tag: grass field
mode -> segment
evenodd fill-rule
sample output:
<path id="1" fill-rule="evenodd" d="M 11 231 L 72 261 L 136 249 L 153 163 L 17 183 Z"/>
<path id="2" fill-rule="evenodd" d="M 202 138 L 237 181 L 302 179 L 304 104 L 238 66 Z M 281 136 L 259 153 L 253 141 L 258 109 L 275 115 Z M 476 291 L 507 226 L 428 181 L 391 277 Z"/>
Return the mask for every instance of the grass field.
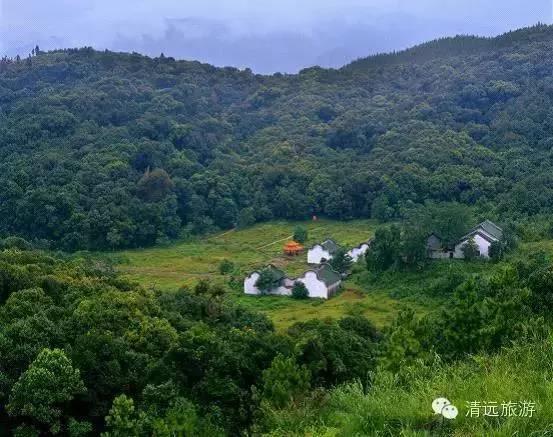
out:
<path id="1" fill-rule="evenodd" d="M 282 221 L 259 224 L 247 229 L 229 231 L 195 240 L 178 242 L 167 246 L 117 252 L 109 256 L 118 263 L 118 271 L 147 287 L 153 287 L 165 291 L 174 291 L 183 286 L 193 286 L 200 278 L 227 284 L 229 279 L 219 273 L 219 263 L 226 258 L 236 265 L 233 275 L 238 282 L 228 297 L 246 307 L 267 314 L 273 321 L 278 329 L 284 329 L 295 323 L 315 318 L 336 318 L 346 314 L 357 313 L 365 315 L 378 327 L 382 327 L 394 318 L 400 308 L 408 306 L 414 309 L 421 315 L 440 307 L 441 279 L 453 272 L 476 274 L 486 270 L 485 263 L 442 262 L 434 263 L 422 272 L 403 272 L 372 278 L 361 265 L 356 267 L 357 273 L 345 282 L 342 293 L 327 301 L 313 300 L 301 301 L 279 296 L 247 296 L 242 293 L 241 281 L 247 273 L 271 263 L 281 268 L 289 275 L 298 275 L 308 268 L 305 253 L 296 257 L 284 256 L 281 247 L 290 238 L 296 224 L 302 224 L 308 228 L 309 236 L 306 247 L 330 237 L 346 247 L 352 247 L 368 239 L 373 235 L 376 223 L 366 220 L 343 222 L 320 220 L 313 222 L 288 222 Z"/>
<path id="2" fill-rule="evenodd" d="M 271 222 L 257 225 L 247 229 L 231 231 L 206 237 L 200 240 L 180 242 L 169 246 L 117 252 L 114 257 L 122 262 L 119 267 L 122 273 L 146 286 L 154 286 L 162 290 L 175 290 L 184 285 L 192 285 L 202 278 L 219 279 L 219 263 L 226 258 L 234 263 L 238 274 L 245 274 L 270 263 L 282 268 L 290 275 L 300 274 L 307 268 L 306 254 L 295 257 L 284 256 L 282 252 L 282 247 L 286 241 L 290 239 L 297 222 Z M 344 246 L 350 247 L 365 241 L 373 235 L 375 225 L 372 221 L 361 220 L 346 222 L 320 220 L 313 222 L 301 222 L 310 231 L 306 247 L 330 237 Z"/>

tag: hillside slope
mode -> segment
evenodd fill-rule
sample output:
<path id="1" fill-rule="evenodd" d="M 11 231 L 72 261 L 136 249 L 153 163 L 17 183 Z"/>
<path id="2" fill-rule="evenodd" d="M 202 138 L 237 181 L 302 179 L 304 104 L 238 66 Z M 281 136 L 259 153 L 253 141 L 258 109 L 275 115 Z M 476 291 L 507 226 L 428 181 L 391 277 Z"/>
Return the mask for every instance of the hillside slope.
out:
<path id="1" fill-rule="evenodd" d="M 435 41 L 401 53 L 362 59 L 340 70 L 307 69 L 296 75 L 262 76 L 230 68 L 221 69 L 198 63 L 82 49 L 41 53 L 27 60 L 2 60 L 0 68 L 0 233 L 50 241 L 65 250 L 144 246 L 178 236 L 180 232 L 201 232 L 275 218 L 300 219 L 315 214 L 341 219 L 371 216 L 383 220 L 400 218 L 407 207 L 427 201 L 457 201 L 473 205 L 489 215 L 516 216 L 550 212 L 552 207 L 553 85 L 553 27 L 539 26 L 488 39 L 465 37 Z"/>

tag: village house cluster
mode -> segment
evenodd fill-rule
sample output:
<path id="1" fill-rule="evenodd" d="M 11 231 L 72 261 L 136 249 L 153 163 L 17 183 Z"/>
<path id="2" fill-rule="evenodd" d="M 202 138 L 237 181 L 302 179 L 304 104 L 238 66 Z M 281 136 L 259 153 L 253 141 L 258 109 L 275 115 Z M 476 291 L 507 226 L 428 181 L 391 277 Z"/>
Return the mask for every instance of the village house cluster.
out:
<path id="1" fill-rule="evenodd" d="M 260 290 L 257 285 L 262 271 L 255 271 L 249 274 L 244 280 L 244 293 L 251 295 L 269 294 L 274 295 L 291 296 L 295 283 L 302 283 L 308 291 L 308 297 L 327 299 L 333 296 L 340 288 L 345 275 L 335 271 L 329 263 L 341 248 L 333 239 L 328 239 L 321 243 L 317 243 L 307 250 L 307 263 L 312 267 L 296 278 L 286 276 L 284 272 L 273 265 L 267 266 L 264 271 L 269 272 L 272 277 L 272 282 L 266 290 Z M 426 242 L 427 256 L 432 259 L 461 259 L 465 257 L 464 247 L 470 242 L 474 241 L 479 256 L 483 258 L 490 258 L 490 245 L 503 239 L 503 230 L 491 221 L 486 220 L 475 227 L 465 235 L 453 243 L 448 243 L 436 233 L 429 234 Z M 347 251 L 347 255 L 355 262 L 365 255 L 371 244 L 370 239 Z M 291 256 L 303 254 L 303 246 L 293 241 L 289 241 L 283 248 L 285 254 Z"/>
<path id="2" fill-rule="evenodd" d="M 322 243 L 313 245 L 307 252 L 307 262 L 313 267 L 296 278 L 287 277 L 283 271 L 272 265 L 266 267 L 273 277 L 272 287 L 264 292 L 267 294 L 289 296 L 291 295 L 294 284 L 298 282 L 304 284 L 308 292 L 308 297 L 313 298 L 320 298 L 327 299 L 331 297 L 340 289 L 343 279 L 343 275 L 335 271 L 328 262 L 329 262 L 340 248 L 340 246 L 332 240 L 328 239 Z M 262 272 L 254 271 L 247 276 L 244 281 L 244 293 L 252 295 L 258 295 L 263 293 L 256 285 Z M 369 248 L 370 242 L 364 242 L 347 252 L 353 262 L 357 262 L 361 256 L 363 256 Z M 290 254 L 294 254 L 292 244 L 287 244 L 284 248 L 285 253 Z"/>

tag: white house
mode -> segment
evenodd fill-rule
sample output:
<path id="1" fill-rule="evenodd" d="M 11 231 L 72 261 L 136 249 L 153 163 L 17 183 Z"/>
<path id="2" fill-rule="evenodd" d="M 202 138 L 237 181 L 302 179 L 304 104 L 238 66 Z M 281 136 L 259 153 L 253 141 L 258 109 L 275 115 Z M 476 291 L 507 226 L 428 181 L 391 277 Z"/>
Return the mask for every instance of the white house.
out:
<path id="1" fill-rule="evenodd" d="M 480 256 L 485 258 L 489 258 L 489 249 L 492 243 L 499 241 L 503 238 L 503 230 L 492 222 L 488 220 L 486 220 L 474 228 L 467 234 L 461 238 L 455 246 L 453 258 L 463 258 L 463 248 L 468 242 L 472 238 L 478 247 Z"/>
<path id="2" fill-rule="evenodd" d="M 463 248 L 472 237 L 478 247 L 480 256 L 484 258 L 489 258 L 489 248 L 493 242 L 500 241 L 503 237 L 503 230 L 491 221 L 487 220 L 474 227 L 471 231 L 461 238 L 453 245 L 448 247 L 437 234 L 433 233 L 427 239 L 427 251 L 428 257 L 436 259 L 451 258 L 455 258 L 460 259 L 464 258 Z"/>
<path id="3" fill-rule="evenodd" d="M 353 248 L 346 253 L 349 255 L 353 262 L 357 262 L 359 258 L 365 255 L 370 246 L 370 241 L 362 243 L 358 246 Z"/>
<path id="4" fill-rule="evenodd" d="M 309 249 L 307 255 L 307 260 L 308 264 L 320 264 L 331 259 L 336 251 L 340 248 L 333 240 L 329 239 L 320 244 L 316 244 Z"/>
<path id="5" fill-rule="evenodd" d="M 306 286 L 310 298 L 320 298 L 327 299 L 334 295 L 340 288 L 342 279 L 341 275 L 337 272 L 333 270 L 331 266 L 325 263 L 316 269 L 306 271 L 305 273 L 297 278 L 287 278 L 282 271 L 271 265 L 267 267 L 271 272 L 274 279 L 273 286 L 266 294 L 290 296 L 292 292 L 293 285 L 297 282 L 301 282 Z M 256 271 L 247 276 L 244 281 L 244 294 L 257 295 L 262 294 L 255 284 L 259 278 L 260 273 Z"/>
<path id="6" fill-rule="evenodd" d="M 283 295 L 291 295 L 293 283 L 289 283 L 289 278 L 287 278 L 282 270 L 278 269 L 272 265 L 270 265 L 265 268 L 270 271 L 273 276 L 273 287 L 266 294 Z M 247 276 L 244 281 L 244 293 L 255 295 L 262 294 L 260 290 L 257 288 L 256 284 L 260 276 L 260 272 L 254 271 Z"/>

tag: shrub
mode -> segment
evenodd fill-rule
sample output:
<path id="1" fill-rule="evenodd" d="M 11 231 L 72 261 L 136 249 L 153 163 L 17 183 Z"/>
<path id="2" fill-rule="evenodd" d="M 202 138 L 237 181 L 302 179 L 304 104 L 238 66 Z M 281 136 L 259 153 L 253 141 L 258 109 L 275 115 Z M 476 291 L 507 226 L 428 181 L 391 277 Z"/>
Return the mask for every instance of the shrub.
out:
<path id="1" fill-rule="evenodd" d="M 297 281 L 299 282 L 295 282 L 292 291 L 292 297 L 295 299 L 307 299 L 309 296 L 309 292 L 307 288 L 304 283 Z"/>
<path id="2" fill-rule="evenodd" d="M 229 260 L 225 259 L 220 262 L 219 267 L 219 271 L 221 275 L 226 275 L 232 273 L 235 267 L 233 262 Z"/>
<path id="3" fill-rule="evenodd" d="M 298 226 L 294 229 L 293 240 L 295 241 L 303 244 L 307 241 L 308 237 L 308 232 L 306 228 L 302 226 Z"/>

